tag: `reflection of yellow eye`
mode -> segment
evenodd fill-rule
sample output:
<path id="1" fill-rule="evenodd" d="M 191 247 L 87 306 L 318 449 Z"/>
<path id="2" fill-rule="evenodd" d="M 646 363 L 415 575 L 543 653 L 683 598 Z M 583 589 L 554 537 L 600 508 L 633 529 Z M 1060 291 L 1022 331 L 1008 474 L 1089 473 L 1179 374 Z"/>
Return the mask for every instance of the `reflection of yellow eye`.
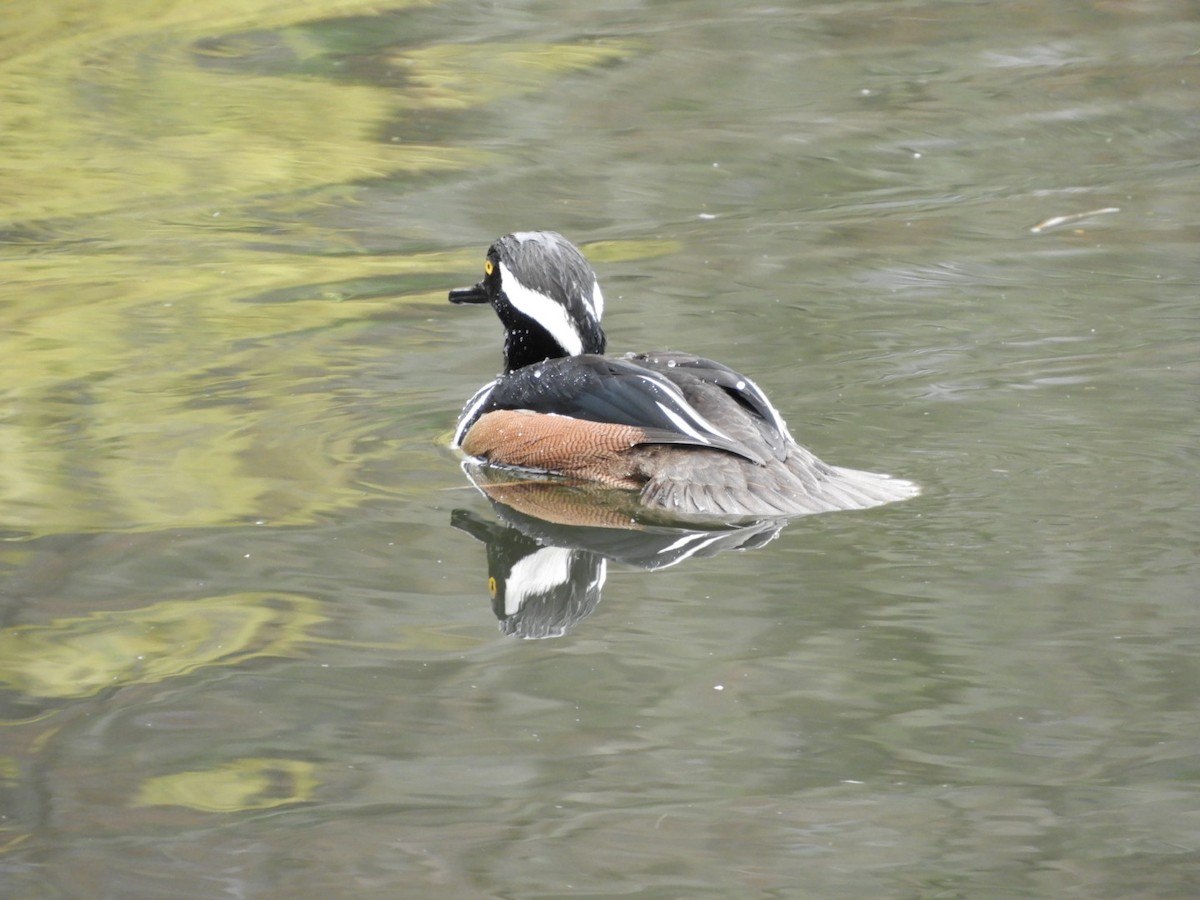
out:
<path id="1" fill-rule="evenodd" d="M 493 600 L 496 596 L 497 590 L 497 583 L 495 577 L 489 577 L 488 582 L 488 587 L 489 595 Z M 491 264 L 489 260 L 488 267 L 490 270 Z"/>
<path id="2" fill-rule="evenodd" d="M 485 275 L 489 276 L 493 274 L 494 268 L 493 262 L 489 259 L 485 261 L 484 267 Z"/>

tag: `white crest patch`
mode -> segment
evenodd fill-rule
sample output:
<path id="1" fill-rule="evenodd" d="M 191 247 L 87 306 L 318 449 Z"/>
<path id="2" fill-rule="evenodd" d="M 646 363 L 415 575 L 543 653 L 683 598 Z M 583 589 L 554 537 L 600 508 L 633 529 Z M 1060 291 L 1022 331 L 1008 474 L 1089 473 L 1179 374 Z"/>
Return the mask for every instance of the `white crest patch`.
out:
<path id="1" fill-rule="evenodd" d="M 598 322 L 602 319 L 604 308 L 604 301 L 598 281 L 594 281 L 590 306 L 594 319 Z"/>
<path id="2" fill-rule="evenodd" d="M 552 298 L 523 284 L 504 263 L 500 261 L 501 287 L 511 304 L 518 310 L 536 322 L 549 333 L 558 344 L 570 355 L 580 355 L 583 349 L 582 337 L 564 307 Z"/>

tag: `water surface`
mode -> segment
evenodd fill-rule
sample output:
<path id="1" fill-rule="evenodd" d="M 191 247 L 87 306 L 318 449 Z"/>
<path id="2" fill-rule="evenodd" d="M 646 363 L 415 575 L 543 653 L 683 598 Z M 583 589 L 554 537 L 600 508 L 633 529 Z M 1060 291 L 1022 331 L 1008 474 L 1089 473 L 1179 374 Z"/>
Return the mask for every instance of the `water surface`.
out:
<path id="1" fill-rule="evenodd" d="M 0 536 L 0 892 L 6 897 L 1181 897 L 1200 890 L 1198 502 L 1200 19 L 1188 2 L 1133 3 L 527 4 L 54 4 L 13 14 L 0 41 Z M 558 638 L 520 641 L 496 627 L 485 546 L 454 523 L 497 520 L 445 445 L 461 403 L 499 366 L 500 328 L 488 310 L 450 307 L 446 289 L 475 281 L 492 238 L 522 228 L 556 228 L 584 246 L 605 285 L 611 349 L 686 348 L 752 373 L 804 443 L 832 462 L 911 477 L 925 492 L 906 504 L 798 519 L 761 547 L 694 557 L 654 572 L 616 559 L 588 612 Z"/>

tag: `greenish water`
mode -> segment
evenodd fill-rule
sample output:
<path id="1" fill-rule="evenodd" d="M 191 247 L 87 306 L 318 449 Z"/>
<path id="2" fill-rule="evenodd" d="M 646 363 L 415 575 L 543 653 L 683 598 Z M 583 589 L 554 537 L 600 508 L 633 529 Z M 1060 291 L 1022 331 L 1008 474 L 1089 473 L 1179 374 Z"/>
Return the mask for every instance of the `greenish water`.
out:
<path id="1" fill-rule="evenodd" d="M 1200 890 L 1200 452 L 1200 16 L 1192 3 L 524 4 L 32 4 L 6 17 L 0 45 L 0 892 L 5 897 L 1187 897 Z M 498 521 L 445 445 L 461 404 L 499 366 L 500 328 L 487 310 L 450 307 L 445 290 L 474 281 L 493 237 L 521 228 L 555 228 L 585 246 L 604 284 L 613 352 L 670 345 L 715 357 L 756 377 L 802 441 L 831 462 L 893 473 L 923 484 L 921 498 L 875 510 L 797 519 L 771 541 L 649 571 L 617 553 L 602 587 L 562 637 L 527 642 L 501 633 L 489 598 L 487 549 L 463 523 Z"/>

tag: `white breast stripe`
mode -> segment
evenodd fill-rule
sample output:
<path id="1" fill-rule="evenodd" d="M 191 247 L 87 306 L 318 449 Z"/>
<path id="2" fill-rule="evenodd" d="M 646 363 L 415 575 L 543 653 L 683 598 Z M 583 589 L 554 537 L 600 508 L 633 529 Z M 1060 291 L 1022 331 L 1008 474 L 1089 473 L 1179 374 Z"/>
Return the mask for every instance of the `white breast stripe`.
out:
<path id="1" fill-rule="evenodd" d="M 451 449 L 459 449 L 466 432 L 474 420 L 480 408 L 485 404 L 491 393 L 498 383 L 499 379 L 495 379 L 478 390 L 470 399 L 465 406 L 459 419 L 451 445 Z"/>
<path id="2" fill-rule="evenodd" d="M 510 303 L 518 310 L 541 325 L 569 355 L 580 355 L 583 349 L 582 337 L 564 307 L 552 298 L 522 284 L 504 263 L 500 261 L 501 286 Z"/>

